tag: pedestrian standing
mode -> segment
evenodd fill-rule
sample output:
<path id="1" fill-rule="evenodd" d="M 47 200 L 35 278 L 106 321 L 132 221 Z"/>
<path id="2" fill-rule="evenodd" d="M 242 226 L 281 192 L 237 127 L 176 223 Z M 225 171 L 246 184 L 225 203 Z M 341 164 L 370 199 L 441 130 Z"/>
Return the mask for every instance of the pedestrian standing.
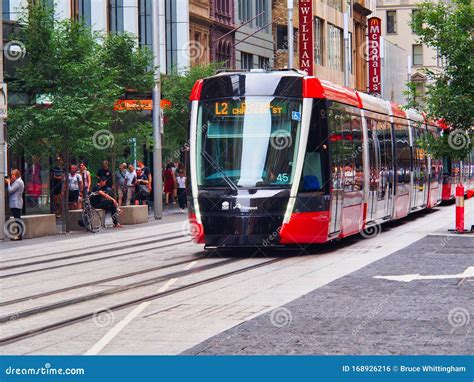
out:
<path id="1" fill-rule="evenodd" d="M 141 168 L 137 168 L 136 173 L 136 183 L 135 204 L 138 205 L 147 205 L 147 203 L 149 195 L 148 178 Z"/>
<path id="2" fill-rule="evenodd" d="M 81 192 L 82 194 L 83 186 L 82 179 L 80 175 L 77 171 L 77 165 L 70 165 L 70 171 L 68 175 L 67 180 L 69 195 L 68 199 L 69 205 L 69 210 L 74 210 L 79 209 L 79 197 Z"/>
<path id="3" fill-rule="evenodd" d="M 181 213 L 185 213 L 185 208 L 187 208 L 187 204 L 186 183 L 186 176 L 184 170 L 180 169 L 179 171 L 178 169 L 178 175 L 176 180 L 177 182 L 177 193 L 179 206 L 181 209 Z"/>
<path id="4" fill-rule="evenodd" d="M 11 238 L 12 241 L 22 240 L 24 224 L 21 218 L 21 215 L 23 207 L 23 201 L 24 183 L 21 178 L 21 174 L 18 169 L 14 169 L 11 173 L 11 178 L 6 178 L 5 181 L 8 187 L 9 201 L 9 206 L 16 223 L 15 230 L 10 230 L 17 235 Z"/>
<path id="5" fill-rule="evenodd" d="M 165 199 L 165 203 L 171 205 L 173 204 L 174 191 L 176 182 L 172 164 L 168 163 L 165 170 L 163 175 L 164 177 L 164 187 Z"/>
<path id="6" fill-rule="evenodd" d="M 80 173 L 82 180 L 83 185 L 82 198 L 83 198 L 89 195 L 91 190 L 92 182 L 91 175 L 87 168 L 86 161 L 85 163 L 84 161 L 80 163 Z"/>
<path id="7" fill-rule="evenodd" d="M 146 166 L 145 165 L 143 161 L 137 161 L 137 167 L 141 168 L 142 172 L 144 173 L 148 180 L 148 192 L 151 193 L 152 187 L 152 179 L 151 170 Z"/>
<path id="8" fill-rule="evenodd" d="M 126 203 L 127 187 L 127 183 L 126 170 L 127 166 L 126 163 L 121 163 L 118 168 L 115 175 L 116 180 L 117 192 L 117 197 L 118 205 L 121 206 L 125 204 Z"/>
<path id="9" fill-rule="evenodd" d="M 55 167 L 51 170 L 53 200 L 54 212 L 58 218 L 61 214 L 62 199 L 64 196 L 64 180 L 66 171 L 65 170 L 63 161 L 61 157 L 56 157 L 56 163 Z"/>
<path id="10" fill-rule="evenodd" d="M 96 176 L 99 181 L 102 177 L 106 179 L 107 187 L 112 188 L 113 184 L 112 173 L 109 168 L 109 162 L 105 159 L 102 163 L 102 167 L 97 171 L 97 175 Z"/>
<path id="11" fill-rule="evenodd" d="M 134 202 L 135 186 L 137 178 L 137 175 L 134 167 L 133 164 L 129 164 L 127 172 L 125 174 L 127 181 L 127 190 L 126 201 L 126 205 L 132 205 Z"/>

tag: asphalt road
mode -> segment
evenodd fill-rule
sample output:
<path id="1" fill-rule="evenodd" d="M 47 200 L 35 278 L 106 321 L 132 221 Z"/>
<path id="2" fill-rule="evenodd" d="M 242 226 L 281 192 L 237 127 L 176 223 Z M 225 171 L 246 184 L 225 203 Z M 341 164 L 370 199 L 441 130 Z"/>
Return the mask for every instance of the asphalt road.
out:
<path id="1" fill-rule="evenodd" d="M 474 266 L 474 237 L 428 236 L 399 251 L 303 296 L 292 302 L 213 337 L 185 352 L 185 354 L 472 354 L 474 347 L 474 278 L 430 279 L 408 281 L 394 281 L 374 277 L 378 276 L 416 274 L 425 275 L 451 275 L 461 274 L 470 266 Z"/>

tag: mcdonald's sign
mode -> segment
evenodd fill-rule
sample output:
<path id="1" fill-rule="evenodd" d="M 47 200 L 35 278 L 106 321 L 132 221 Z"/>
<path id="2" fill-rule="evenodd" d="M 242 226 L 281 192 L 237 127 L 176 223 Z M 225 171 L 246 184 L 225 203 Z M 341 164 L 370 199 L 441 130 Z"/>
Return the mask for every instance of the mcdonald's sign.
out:
<path id="1" fill-rule="evenodd" d="M 381 28 L 381 19 L 377 17 L 373 17 L 368 20 L 369 29 L 368 38 L 368 54 L 369 76 L 369 93 L 381 95 L 381 48 L 380 44 Z"/>

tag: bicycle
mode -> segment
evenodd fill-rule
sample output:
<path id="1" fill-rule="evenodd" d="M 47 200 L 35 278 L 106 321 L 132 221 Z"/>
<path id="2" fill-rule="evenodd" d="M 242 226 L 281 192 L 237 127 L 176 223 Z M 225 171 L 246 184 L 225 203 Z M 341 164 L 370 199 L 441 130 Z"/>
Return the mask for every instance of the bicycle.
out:
<path id="1" fill-rule="evenodd" d="M 90 198 L 92 196 L 98 195 L 96 191 L 84 197 L 83 202 L 83 207 L 81 219 L 82 223 L 88 232 L 96 233 L 100 231 L 102 227 L 102 220 L 100 215 L 98 211 L 93 207 L 91 203 Z"/>

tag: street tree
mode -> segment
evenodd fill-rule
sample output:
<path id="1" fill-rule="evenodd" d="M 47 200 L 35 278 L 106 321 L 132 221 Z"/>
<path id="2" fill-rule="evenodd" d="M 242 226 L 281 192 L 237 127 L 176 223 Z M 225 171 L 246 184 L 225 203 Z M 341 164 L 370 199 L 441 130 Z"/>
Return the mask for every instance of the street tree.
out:
<path id="1" fill-rule="evenodd" d="M 217 70 L 224 66 L 218 63 L 212 64 L 195 66 L 190 68 L 183 73 L 179 73 L 175 71 L 163 77 L 162 84 L 162 90 L 163 98 L 170 102 L 170 107 L 164 107 L 163 111 L 166 122 L 164 126 L 164 145 L 169 158 L 166 159 L 178 160 L 186 145 L 187 136 L 187 132 L 189 125 L 189 96 L 196 81 L 215 74 Z"/>
<path id="2" fill-rule="evenodd" d="M 438 157 L 444 156 L 456 160 L 464 159 L 472 149 L 474 118 L 474 84 L 472 80 L 474 76 L 474 42 L 472 32 L 474 28 L 474 6 L 471 0 L 454 0 L 450 2 L 423 2 L 414 14 L 410 25 L 418 36 L 419 42 L 427 46 L 434 48 L 444 64 L 443 71 L 425 70 L 429 80 L 426 102 L 428 117 L 439 119 L 447 127 L 442 139 L 435 140 L 431 136 L 427 136 L 423 143 L 430 153 Z"/>
<path id="3" fill-rule="evenodd" d="M 114 105 L 127 88 L 133 87 L 139 90 L 151 87 L 153 78 L 150 53 L 137 48 L 132 38 L 128 36 L 105 36 L 94 32 L 87 26 L 81 22 L 73 20 L 55 20 L 52 10 L 38 3 L 30 2 L 21 16 L 19 38 L 27 52 L 25 65 L 17 70 L 17 80 L 10 85 L 13 90 L 27 95 L 27 102 L 12 109 L 9 118 L 8 129 L 9 137 L 16 138 L 16 150 L 38 157 L 48 157 L 61 153 L 67 166 L 71 154 L 79 158 L 109 155 L 110 151 L 129 133 L 122 124 L 116 138 L 111 130 L 127 119 L 135 129 L 131 134 L 149 136 L 151 132 L 150 124 L 143 123 L 140 119 L 135 120 L 132 115 L 137 116 L 137 112 L 114 112 Z M 63 213 L 68 208 L 64 202 Z"/>

